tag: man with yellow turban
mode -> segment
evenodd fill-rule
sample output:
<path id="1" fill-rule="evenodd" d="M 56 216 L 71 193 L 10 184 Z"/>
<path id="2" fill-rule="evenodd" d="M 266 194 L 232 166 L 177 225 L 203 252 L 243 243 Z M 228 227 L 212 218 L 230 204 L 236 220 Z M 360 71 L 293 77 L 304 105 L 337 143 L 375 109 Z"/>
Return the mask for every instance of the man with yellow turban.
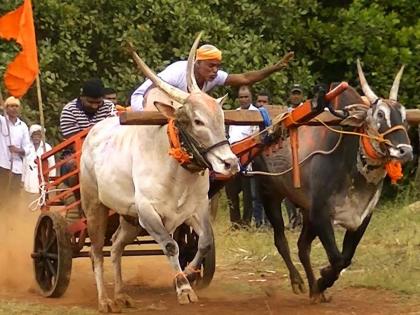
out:
<path id="1" fill-rule="evenodd" d="M 201 46 L 197 51 L 194 72 L 198 86 L 205 92 L 212 90 L 215 86 L 230 86 L 237 87 L 245 85 L 251 85 L 266 78 L 273 73 L 286 67 L 290 59 L 293 58 L 293 52 L 287 53 L 278 63 L 264 68 L 260 70 L 252 71 L 240 74 L 230 74 L 220 69 L 222 57 L 222 52 L 214 46 L 206 44 Z M 166 68 L 157 75 L 164 80 L 164 81 L 184 91 L 187 91 L 187 83 L 186 79 L 187 73 L 187 61 L 177 61 Z M 133 111 L 143 111 L 143 106 L 144 96 L 152 85 L 151 80 L 147 80 L 135 90 L 131 97 L 131 107 Z"/>

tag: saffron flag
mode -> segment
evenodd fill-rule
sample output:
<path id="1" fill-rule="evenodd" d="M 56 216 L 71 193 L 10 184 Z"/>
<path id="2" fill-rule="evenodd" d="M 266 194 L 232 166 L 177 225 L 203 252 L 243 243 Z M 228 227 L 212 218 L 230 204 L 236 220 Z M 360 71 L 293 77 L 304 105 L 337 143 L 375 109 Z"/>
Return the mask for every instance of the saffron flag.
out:
<path id="1" fill-rule="evenodd" d="M 20 97 L 24 95 L 33 83 L 39 71 L 35 33 L 32 10 L 32 5 L 30 0 L 24 0 L 24 3 L 15 10 L 8 13 L 0 18 L 0 37 L 9 40 L 15 40 L 21 46 L 21 50 L 13 61 L 7 67 L 4 77 L 5 85 L 9 93 L 16 97 Z"/>

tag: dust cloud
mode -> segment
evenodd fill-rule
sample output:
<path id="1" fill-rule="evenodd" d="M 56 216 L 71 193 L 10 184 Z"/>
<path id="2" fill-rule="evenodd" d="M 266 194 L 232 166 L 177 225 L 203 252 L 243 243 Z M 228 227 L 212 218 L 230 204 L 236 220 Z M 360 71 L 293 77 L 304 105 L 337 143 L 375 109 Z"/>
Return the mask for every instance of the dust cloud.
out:
<path id="1" fill-rule="evenodd" d="M 35 290 L 35 285 L 32 262 L 30 255 L 32 251 L 34 230 L 40 211 L 33 212 L 28 209 L 28 204 L 38 196 L 32 194 L 28 194 L 22 191 L 7 195 L 6 200 L 0 200 L 0 293 L 26 292 Z"/>

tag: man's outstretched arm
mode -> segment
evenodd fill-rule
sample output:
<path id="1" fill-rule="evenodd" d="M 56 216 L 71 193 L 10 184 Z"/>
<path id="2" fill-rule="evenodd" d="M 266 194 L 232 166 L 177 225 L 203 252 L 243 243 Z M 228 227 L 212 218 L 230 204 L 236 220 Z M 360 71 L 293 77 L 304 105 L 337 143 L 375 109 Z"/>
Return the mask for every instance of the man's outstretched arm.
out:
<path id="1" fill-rule="evenodd" d="M 294 56 L 294 52 L 288 52 L 280 61 L 275 64 L 256 71 L 252 71 L 240 74 L 229 74 L 225 82 L 225 85 L 234 86 L 251 85 L 264 79 L 271 75 L 273 73 L 279 71 L 283 69 L 287 66 L 289 62 Z"/>

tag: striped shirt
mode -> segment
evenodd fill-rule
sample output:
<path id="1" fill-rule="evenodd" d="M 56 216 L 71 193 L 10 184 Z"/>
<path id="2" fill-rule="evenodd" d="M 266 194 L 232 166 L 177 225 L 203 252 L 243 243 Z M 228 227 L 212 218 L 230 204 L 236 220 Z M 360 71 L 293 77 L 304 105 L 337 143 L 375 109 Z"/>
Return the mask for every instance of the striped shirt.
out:
<path id="1" fill-rule="evenodd" d="M 113 103 L 105 99 L 102 104 L 95 113 L 91 114 L 84 111 L 81 102 L 79 98 L 77 98 L 65 105 L 62 111 L 60 118 L 60 129 L 63 136 L 67 138 L 83 130 L 92 126 L 108 117 L 110 117 L 112 114 Z"/>

